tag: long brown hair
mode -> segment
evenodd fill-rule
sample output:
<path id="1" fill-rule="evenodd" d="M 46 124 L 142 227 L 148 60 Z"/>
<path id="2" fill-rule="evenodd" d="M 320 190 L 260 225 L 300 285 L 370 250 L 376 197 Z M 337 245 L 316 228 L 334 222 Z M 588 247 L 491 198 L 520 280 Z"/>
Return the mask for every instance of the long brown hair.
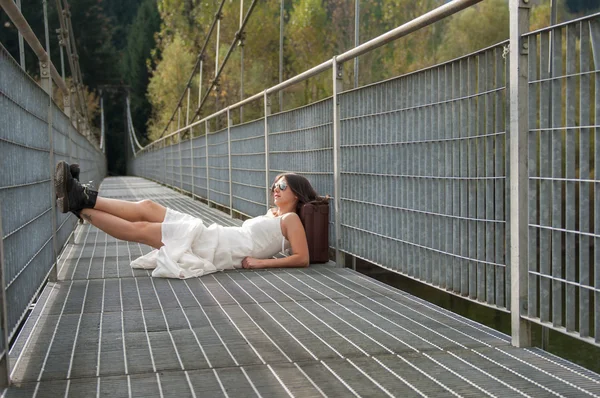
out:
<path id="1" fill-rule="evenodd" d="M 298 202 L 296 208 L 296 213 L 299 213 L 301 206 L 306 203 L 317 200 L 324 199 L 319 196 L 308 180 L 304 177 L 295 173 L 281 173 L 275 177 L 273 184 L 285 177 L 288 186 L 298 198 Z M 271 199 L 273 196 L 273 191 L 271 188 Z"/>

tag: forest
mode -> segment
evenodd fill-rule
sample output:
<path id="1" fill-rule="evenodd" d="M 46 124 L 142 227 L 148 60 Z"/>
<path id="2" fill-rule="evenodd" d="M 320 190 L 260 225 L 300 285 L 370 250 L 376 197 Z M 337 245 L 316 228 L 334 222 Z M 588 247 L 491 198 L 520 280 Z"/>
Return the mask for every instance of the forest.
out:
<path id="1" fill-rule="evenodd" d="M 103 95 L 107 133 L 107 153 L 110 174 L 124 174 L 128 149 L 126 138 L 125 96 L 130 95 L 133 123 L 139 140 L 145 144 L 158 138 L 165 132 L 178 101 L 184 92 L 195 64 L 205 43 L 202 89 L 205 93 L 215 72 L 216 29 L 207 37 L 221 0 L 69 0 L 80 65 L 87 93 L 87 102 L 96 135 L 99 130 L 99 98 Z M 359 58 L 358 85 L 364 85 L 439 63 L 508 39 L 508 0 L 485 0 L 477 5 Z M 279 82 L 279 41 L 281 0 L 244 1 L 240 0 L 225 0 L 221 12 L 218 53 L 221 64 L 232 43 L 237 43 L 219 79 L 218 89 L 211 92 L 199 115 L 208 115 L 216 109 L 241 100 L 241 50 L 243 46 L 243 96 L 247 97 Z M 283 80 L 289 78 L 352 48 L 355 40 L 355 0 L 283 0 Z M 438 7 L 446 2 L 442 0 L 359 0 L 359 43 L 364 42 Z M 61 63 L 56 30 L 59 26 L 55 1 L 21 0 L 23 14 L 43 44 L 45 40 L 42 3 L 47 3 L 50 38 L 51 57 L 59 72 Z M 284 91 L 282 109 L 289 109 L 332 95 L 330 74 L 322 74 Z M 557 4 L 559 22 L 600 11 L 598 0 L 560 0 Z M 0 43 L 19 61 L 17 29 L 0 9 Z M 531 31 L 550 25 L 550 0 L 532 0 Z M 39 65 L 35 56 L 26 44 L 26 69 L 34 79 L 39 77 Z M 200 79 L 197 72 L 191 82 L 191 110 L 197 109 Z M 344 88 L 352 88 L 354 84 L 353 62 L 344 65 Z M 240 11 L 249 18 L 240 43 L 235 37 L 241 23 Z M 243 117 L 247 120 L 259 116 L 259 110 L 250 107 Z M 167 130 L 172 132 L 177 126 L 177 115 Z M 274 101 L 274 111 L 279 111 L 279 101 Z M 65 66 L 67 79 L 70 71 Z"/>

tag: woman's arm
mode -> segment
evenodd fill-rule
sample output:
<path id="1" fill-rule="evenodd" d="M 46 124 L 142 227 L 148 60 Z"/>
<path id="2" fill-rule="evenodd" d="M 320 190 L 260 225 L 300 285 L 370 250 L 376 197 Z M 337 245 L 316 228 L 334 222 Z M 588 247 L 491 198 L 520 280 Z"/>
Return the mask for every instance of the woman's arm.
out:
<path id="1" fill-rule="evenodd" d="M 242 262 L 242 268 L 260 268 L 283 267 L 307 267 L 309 264 L 309 254 L 307 241 L 305 231 L 300 219 L 296 213 L 289 213 L 282 218 L 281 225 L 283 234 L 290 243 L 293 254 L 284 258 L 270 259 L 257 259 L 250 257 L 246 257 Z"/>

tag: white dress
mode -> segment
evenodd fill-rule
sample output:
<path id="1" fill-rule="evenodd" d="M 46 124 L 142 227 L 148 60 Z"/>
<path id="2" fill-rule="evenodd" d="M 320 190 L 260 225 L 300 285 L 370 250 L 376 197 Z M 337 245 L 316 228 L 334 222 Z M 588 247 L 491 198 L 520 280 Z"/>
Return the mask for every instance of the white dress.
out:
<path id="1" fill-rule="evenodd" d="M 284 250 L 286 241 L 281 232 L 281 217 L 260 216 L 245 221 L 241 227 L 226 227 L 216 224 L 206 227 L 202 220 L 189 215 L 168 208 L 161 228 L 162 240 L 164 246 L 134 260 L 131 264 L 132 268 L 153 269 L 152 277 L 161 277 L 178 278 L 182 279 L 201 276 L 220 270 L 240 268 L 243 259 L 248 256 L 256 258 L 269 258 Z"/>

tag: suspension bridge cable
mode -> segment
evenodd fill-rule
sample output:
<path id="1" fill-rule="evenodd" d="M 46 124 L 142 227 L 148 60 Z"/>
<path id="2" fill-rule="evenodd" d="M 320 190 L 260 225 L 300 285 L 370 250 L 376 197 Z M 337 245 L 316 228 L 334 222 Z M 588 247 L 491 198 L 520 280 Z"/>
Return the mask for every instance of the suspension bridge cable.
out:
<path id="1" fill-rule="evenodd" d="M 103 101 L 103 97 L 102 90 L 100 93 L 101 97 L 100 99 L 101 127 L 100 149 L 105 153 L 104 143 L 105 137 L 105 129 L 104 116 Z"/>
<path id="2" fill-rule="evenodd" d="M 127 126 L 128 140 L 130 143 L 132 152 L 135 158 L 137 155 L 134 145 L 134 138 L 136 138 L 132 136 L 132 132 L 129 115 L 128 96 L 127 98 L 126 112 L 127 114 Z"/>
<path id="3" fill-rule="evenodd" d="M 128 130 L 136 145 L 140 150 L 144 148 L 139 142 L 135 133 L 135 130 L 132 121 L 130 106 L 130 102 L 129 95 L 127 95 L 126 98 L 126 108 L 127 118 Z"/>
<path id="4" fill-rule="evenodd" d="M 210 28 L 207 34 L 201 50 L 197 58 L 196 62 L 183 92 L 173 112 L 173 113 L 164 129 L 159 138 L 162 138 L 168 129 L 169 125 L 173 120 L 178 109 L 179 109 L 184 98 L 187 90 L 190 86 L 193 78 L 204 56 L 205 51 L 209 41 L 211 37 L 218 20 L 221 18 L 221 12 L 223 7 L 225 3 L 225 0 L 222 0 L 214 17 Z"/>
<path id="5" fill-rule="evenodd" d="M 220 76 L 226 65 L 228 59 L 233 51 L 237 42 L 241 40 L 241 34 L 246 25 L 257 2 L 257 0 L 253 0 L 251 4 L 240 28 L 236 34 L 234 39 L 215 77 L 212 81 L 210 87 L 206 92 L 201 102 L 197 108 L 191 120 L 194 120 L 200 113 L 202 107 L 208 98 L 211 92 L 214 87 L 218 82 Z"/>
<path id="6" fill-rule="evenodd" d="M 61 35 L 64 42 L 71 73 L 72 83 L 75 87 L 75 91 L 81 111 L 87 122 L 87 107 L 83 96 L 81 92 L 80 78 L 80 74 L 77 73 L 78 66 L 77 57 L 74 53 L 75 47 L 74 37 L 71 30 L 70 23 L 67 22 L 67 15 L 71 15 L 68 9 L 64 9 L 60 0 L 56 0 L 56 4 L 58 13 L 59 21 L 61 28 Z"/>

